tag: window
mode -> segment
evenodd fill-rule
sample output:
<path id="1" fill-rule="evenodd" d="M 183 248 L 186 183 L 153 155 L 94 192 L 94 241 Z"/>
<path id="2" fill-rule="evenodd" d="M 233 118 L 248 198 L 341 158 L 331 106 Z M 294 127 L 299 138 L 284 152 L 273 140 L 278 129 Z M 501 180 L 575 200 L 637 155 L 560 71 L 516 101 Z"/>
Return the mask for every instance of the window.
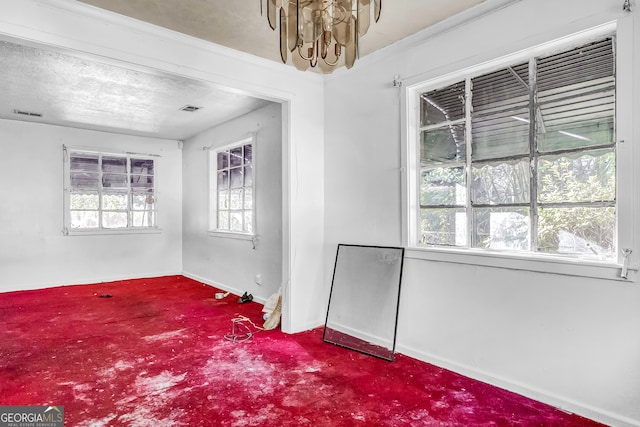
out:
<path id="1" fill-rule="evenodd" d="M 254 200 L 254 148 L 253 139 L 249 138 L 232 145 L 211 152 L 210 165 L 212 195 L 211 218 L 211 231 L 236 234 L 253 235 L 255 227 Z"/>
<path id="2" fill-rule="evenodd" d="M 538 55 L 483 74 L 468 75 L 438 87 L 423 87 L 416 92 L 415 145 L 416 193 L 413 236 L 416 246 L 442 246 L 594 258 L 600 260 L 617 260 L 616 139 L 616 91 L 614 37 L 608 37 L 547 55 Z"/>
<path id="3" fill-rule="evenodd" d="M 64 147 L 66 172 L 65 199 L 66 212 L 65 219 L 65 231 L 119 230 L 156 228 L 157 203 L 154 180 L 155 164 L 153 159 L 145 157 L 87 151 L 72 150 Z"/>

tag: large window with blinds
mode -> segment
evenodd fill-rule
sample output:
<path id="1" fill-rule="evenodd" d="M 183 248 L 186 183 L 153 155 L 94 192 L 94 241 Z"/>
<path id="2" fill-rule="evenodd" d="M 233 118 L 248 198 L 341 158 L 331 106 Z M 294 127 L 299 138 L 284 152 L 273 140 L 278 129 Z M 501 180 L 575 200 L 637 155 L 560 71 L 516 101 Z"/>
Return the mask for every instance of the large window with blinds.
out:
<path id="1" fill-rule="evenodd" d="M 544 55 L 538 55 L 485 73 L 466 76 L 443 86 L 426 88 L 418 92 L 416 130 L 417 162 L 416 243 L 420 246 L 466 247 L 485 250 L 531 252 L 573 257 L 591 257 L 602 260 L 612 260 L 617 256 L 616 239 L 616 85 L 614 35 Z"/>

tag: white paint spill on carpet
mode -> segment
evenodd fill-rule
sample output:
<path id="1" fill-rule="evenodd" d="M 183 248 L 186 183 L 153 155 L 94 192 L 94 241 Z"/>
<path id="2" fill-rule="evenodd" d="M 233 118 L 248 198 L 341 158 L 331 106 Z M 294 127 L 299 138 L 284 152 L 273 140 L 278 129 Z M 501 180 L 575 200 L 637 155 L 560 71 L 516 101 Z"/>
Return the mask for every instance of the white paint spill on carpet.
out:
<path id="1" fill-rule="evenodd" d="M 179 329 L 181 330 L 170 331 L 159 334 L 148 336 L 143 337 L 144 340 L 148 342 L 153 342 L 164 341 L 176 338 L 180 338 L 184 337 L 184 333 L 185 329 Z"/>

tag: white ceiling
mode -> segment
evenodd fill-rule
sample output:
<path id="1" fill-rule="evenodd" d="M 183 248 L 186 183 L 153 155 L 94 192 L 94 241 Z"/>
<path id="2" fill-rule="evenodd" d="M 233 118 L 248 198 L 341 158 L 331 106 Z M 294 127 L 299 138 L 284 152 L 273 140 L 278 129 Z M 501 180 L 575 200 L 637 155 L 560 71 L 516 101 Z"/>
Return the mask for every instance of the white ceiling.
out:
<path id="1" fill-rule="evenodd" d="M 50 50 L 13 41 L 0 41 L 0 117 L 4 119 L 32 121 L 74 127 L 169 139 L 185 139 L 207 129 L 261 107 L 268 102 L 204 82 L 149 70 L 137 69 L 96 58 L 74 56 L 70 53 Z M 270 29 L 265 15 L 261 15 L 261 0 L 81 0 L 88 4 L 274 61 L 280 61 L 278 34 Z M 364 56 L 478 4 L 486 0 L 383 0 L 381 18 L 360 41 L 360 56 Z M 202 108 L 195 112 L 186 112 L 179 110 L 187 104 Z M 42 117 L 18 114 L 14 111 L 42 114 Z"/>
<path id="2" fill-rule="evenodd" d="M 30 121 L 135 135 L 171 139 L 186 139 L 202 131 L 266 105 L 268 101 L 258 99 L 217 87 L 210 83 L 152 71 L 138 70 L 49 50 L 0 41 L 0 94 L 0 118 Z M 193 112 L 181 111 L 187 105 L 201 108 Z M 23 113 L 39 114 L 43 117 L 20 115 L 16 110 Z"/>

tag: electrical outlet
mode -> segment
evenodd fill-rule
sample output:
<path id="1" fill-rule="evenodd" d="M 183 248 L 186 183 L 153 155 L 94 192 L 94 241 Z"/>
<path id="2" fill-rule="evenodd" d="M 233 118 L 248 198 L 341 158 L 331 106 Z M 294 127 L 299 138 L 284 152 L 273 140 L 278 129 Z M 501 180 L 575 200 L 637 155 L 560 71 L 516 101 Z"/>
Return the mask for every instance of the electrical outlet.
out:
<path id="1" fill-rule="evenodd" d="M 260 286 L 262 285 L 262 276 L 261 274 L 257 274 L 255 277 L 255 283 Z"/>

